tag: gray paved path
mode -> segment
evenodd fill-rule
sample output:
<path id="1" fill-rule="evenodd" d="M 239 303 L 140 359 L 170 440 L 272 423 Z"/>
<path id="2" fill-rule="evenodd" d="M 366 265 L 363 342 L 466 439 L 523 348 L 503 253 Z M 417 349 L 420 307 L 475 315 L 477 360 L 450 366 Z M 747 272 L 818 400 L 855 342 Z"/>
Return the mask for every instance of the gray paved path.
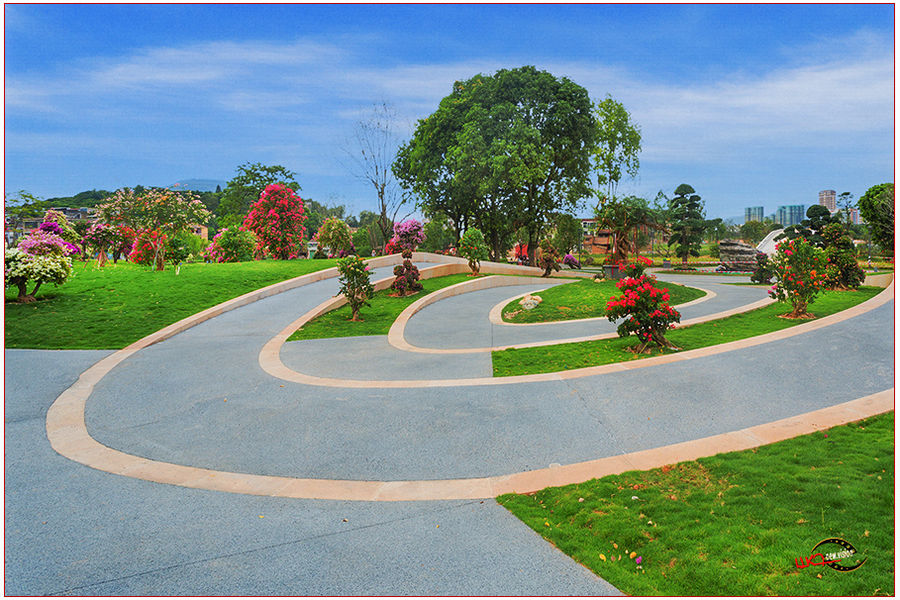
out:
<path id="1" fill-rule="evenodd" d="M 308 285 L 226 313 L 129 357 L 99 383 L 87 404 L 86 419 L 91 436 L 111 447 L 147 458 L 227 471 L 320 478 L 378 480 L 435 479 L 499 475 L 630 452 L 729 431 L 844 402 L 893 386 L 893 302 L 843 323 L 761 346 L 680 363 L 564 381 L 461 388 L 401 389 L 353 389 L 306 386 L 273 379 L 258 367 L 261 346 L 290 322 L 337 291 L 336 280 Z M 614 590 L 546 544 L 492 501 L 367 504 L 250 497 L 161 485 L 98 472 L 53 453 L 45 437 L 43 418 L 50 403 L 98 354 L 8 350 L 6 354 L 6 460 L 7 594 L 606 594 Z M 284 361 L 301 372 L 347 377 L 438 378 L 483 375 L 490 356 L 401 355 L 380 338 L 288 343 L 282 353 Z M 761 298 L 759 288 L 719 286 L 717 299 L 690 307 L 708 314 Z M 425 309 L 454 311 L 453 297 Z M 497 302 L 471 295 L 481 311 Z M 718 278 L 698 277 L 699 285 L 710 290 Z M 501 299 L 516 294 L 515 288 L 500 288 Z"/>

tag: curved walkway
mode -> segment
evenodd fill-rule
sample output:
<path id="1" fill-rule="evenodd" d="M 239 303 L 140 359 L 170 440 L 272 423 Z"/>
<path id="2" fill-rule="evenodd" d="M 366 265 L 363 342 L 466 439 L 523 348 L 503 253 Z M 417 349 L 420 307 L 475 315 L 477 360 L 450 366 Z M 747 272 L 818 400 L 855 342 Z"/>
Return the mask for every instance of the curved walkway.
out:
<path id="1" fill-rule="evenodd" d="M 192 327 L 172 326 L 177 335 L 144 340 L 96 364 L 59 398 L 47 415 L 47 433 L 56 451 L 93 467 L 127 476 L 198 488 L 276 496 L 384 500 L 488 497 L 505 490 L 525 491 L 560 481 L 559 472 L 583 477 L 591 467 L 580 465 L 623 455 L 642 456 L 658 447 L 657 460 L 680 456 L 672 447 L 705 438 L 726 439 L 772 439 L 758 427 L 820 410 L 863 416 L 861 412 L 890 410 L 893 376 L 893 287 L 857 310 L 793 328 L 783 335 L 717 351 L 640 361 L 640 368 L 602 368 L 595 372 L 568 372 L 544 379 L 483 379 L 463 389 L 461 377 L 448 384 L 447 371 L 461 368 L 446 355 L 382 354 L 389 345 L 384 337 L 291 342 L 282 352 L 284 360 L 307 368 L 337 370 L 343 375 L 334 387 L 274 377 L 256 363 L 257 355 L 298 316 L 315 310 L 336 290 L 336 281 L 311 279 L 304 285 L 249 303 Z M 361 386 L 346 377 L 394 365 L 395 370 L 415 370 L 432 378 L 427 386 L 413 388 L 408 381 Z M 721 285 L 715 299 L 723 301 L 761 292 L 758 288 Z M 433 308 L 452 312 L 458 308 L 440 306 L 457 296 L 426 307 L 416 317 Z M 472 335 L 489 320 L 485 311 L 480 322 L 473 321 Z M 527 472 L 544 473 L 522 488 Z M 484 298 L 480 306 L 489 312 L 496 299 Z M 469 353 L 464 360 L 483 360 L 488 354 Z M 722 308 L 711 300 L 693 307 Z M 703 277 L 704 288 L 719 283 Z M 839 356 L 845 369 L 832 369 Z M 389 273 L 386 264 L 375 277 Z"/>

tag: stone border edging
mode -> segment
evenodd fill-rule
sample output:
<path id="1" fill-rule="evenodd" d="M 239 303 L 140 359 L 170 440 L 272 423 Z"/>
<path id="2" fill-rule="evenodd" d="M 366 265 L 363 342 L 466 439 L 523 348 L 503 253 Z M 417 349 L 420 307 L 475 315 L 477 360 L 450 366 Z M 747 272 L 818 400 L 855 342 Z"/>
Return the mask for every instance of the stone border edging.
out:
<path id="1" fill-rule="evenodd" d="M 500 326 L 520 327 L 543 326 L 554 324 L 583 323 L 601 321 L 606 321 L 607 317 L 598 317 L 527 323 L 515 323 L 503 321 L 502 316 L 502 309 L 509 303 L 528 294 L 533 294 L 536 292 L 530 292 L 514 296 L 502 301 L 491 308 L 488 318 L 492 324 Z M 706 294 L 701 297 L 673 307 L 674 308 L 683 308 L 707 301 L 717 296 L 716 292 L 695 286 L 685 286 L 702 291 Z"/>
<path id="2" fill-rule="evenodd" d="M 864 313 L 893 300 L 893 283 L 884 291 L 864 302 L 848 309 L 816 320 L 773 332 L 722 344 L 632 361 L 553 372 L 502 377 L 491 377 L 419 380 L 363 380 L 330 378 L 308 375 L 288 368 L 280 359 L 280 349 L 286 339 L 291 334 L 286 332 L 293 324 L 266 343 L 259 355 L 259 364 L 264 371 L 277 378 L 291 382 L 326 387 L 365 388 L 380 388 L 385 389 L 496 385 L 564 380 L 648 367 L 698 358 L 750 347 L 798 335 L 837 323 Z M 682 325 L 695 324 L 704 320 L 712 320 L 772 303 L 773 299 L 767 298 L 755 303 L 727 311 L 686 321 Z M 536 347 L 563 343 L 558 340 L 534 343 L 529 346 Z M 576 341 L 587 341 L 602 339 L 601 335 Z M 608 337 L 616 337 L 613 333 L 604 335 Z M 516 348 L 527 347 L 518 344 Z"/>

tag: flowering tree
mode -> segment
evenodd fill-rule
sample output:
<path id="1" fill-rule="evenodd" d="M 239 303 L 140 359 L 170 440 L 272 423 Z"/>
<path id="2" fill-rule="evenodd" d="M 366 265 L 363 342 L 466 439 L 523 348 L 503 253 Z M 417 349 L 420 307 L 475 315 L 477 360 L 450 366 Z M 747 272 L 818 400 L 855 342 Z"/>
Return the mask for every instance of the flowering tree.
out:
<path id="1" fill-rule="evenodd" d="M 665 333 L 669 327 L 680 321 L 680 313 L 668 304 L 669 296 L 667 287 L 660 289 L 655 286 L 656 280 L 653 276 L 641 275 L 637 278 L 625 277 L 615 284 L 622 291 L 622 295 L 611 297 L 606 307 L 607 317 L 612 322 L 624 318 L 617 328 L 618 335 L 623 338 L 635 333 L 641 344 L 630 349 L 636 353 L 644 353 L 651 344 L 661 348 L 678 349 L 665 338 Z"/>
<path id="2" fill-rule="evenodd" d="M 461 257 L 466 258 L 473 275 L 478 275 L 480 270 L 480 261 L 485 260 L 488 256 L 488 251 L 486 242 L 482 233 L 479 229 L 470 226 L 460 239 L 458 252 Z"/>
<path id="3" fill-rule="evenodd" d="M 350 229 L 347 223 L 336 217 L 329 217 L 323 221 L 316 235 L 316 239 L 320 249 L 329 248 L 329 258 L 336 257 L 343 258 L 350 254 L 354 251 Z"/>
<path id="4" fill-rule="evenodd" d="M 307 217 L 304 213 L 304 205 L 302 199 L 291 188 L 281 184 L 272 184 L 266 186 L 259 198 L 251 207 L 243 222 L 241 229 L 253 232 L 257 239 L 256 256 L 261 257 L 268 255 L 276 259 L 284 260 L 297 258 L 300 254 L 305 253 L 302 245 L 305 228 L 303 224 Z"/>
<path id="5" fill-rule="evenodd" d="M 107 261 L 107 251 L 115 244 L 119 243 L 118 226 L 109 225 L 102 223 L 93 223 L 85 234 L 84 239 L 85 250 L 89 247 L 98 253 L 98 266 L 103 267 Z"/>
<path id="6" fill-rule="evenodd" d="M 199 199 L 189 192 L 176 192 L 165 189 L 149 189 L 139 194 L 128 188 L 122 188 L 98 207 L 99 221 L 114 225 L 128 225 L 138 232 L 148 235 L 144 238 L 151 243 L 152 259 L 151 264 L 155 263 L 157 270 L 164 270 L 166 241 L 170 237 L 194 225 L 206 222 L 211 215 Z"/>
<path id="7" fill-rule="evenodd" d="M 811 318 L 806 309 L 825 286 L 825 263 L 821 251 L 805 238 L 799 237 L 794 239 L 784 240 L 776 246 L 776 252 L 770 260 L 776 282 L 769 292 L 769 296 L 781 302 L 790 302 L 793 308 L 792 312 L 784 316 L 788 318 Z"/>
<path id="8" fill-rule="evenodd" d="M 39 225 L 38 229 L 32 232 L 32 235 L 36 234 L 50 234 L 58 236 L 63 240 L 63 244 L 67 251 L 67 255 L 70 256 L 81 253 L 81 249 L 78 245 L 67 240 L 63 234 L 69 233 L 63 229 L 56 221 L 45 221 Z M 38 238 L 33 238 L 31 243 L 35 243 Z"/>
<path id="9" fill-rule="evenodd" d="M 384 250 L 385 255 L 395 254 L 401 252 L 401 248 L 397 237 L 395 235 L 389 239 L 385 245 Z"/>
<path id="10" fill-rule="evenodd" d="M 137 232 L 129 226 L 123 225 L 117 225 L 115 228 L 115 239 L 109 249 L 112 254 L 114 263 L 124 256 L 127 260 L 127 255 L 132 249 Z"/>
<path id="11" fill-rule="evenodd" d="M 407 250 L 414 251 L 418 245 L 425 241 L 425 236 L 422 224 L 415 219 L 409 219 L 394 225 L 394 235 L 401 250 Z"/>
<path id="12" fill-rule="evenodd" d="M 18 290 L 17 302 L 34 302 L 36 294 L 43 283 L 63 284 L 72 274 L 72 268 L 70 244 L 57 235 L 46 231 L 36 230 L 20 242 L 16 249 L 6 249 L 4 265 L 5 287 L 16 286 Z M 32 280 L 35 284 L 31 293 L 27 294 L 27 283 Z"/>
<path id="13" fill-rule="evenodd" d="M 52 229 L 52 232 L 57 234 L 65 241 L 76 246 L 80 241 L 80 236 L 72 226 L 65 215 L 57 210 L 47 210 L 43 218 L 43 222 L 39 228 L 43 229 L 47 226 L 56 225 Z M 44 229 L 50 231 L 51 229 Z"/>
<path id="14" fill-rule="evenodd" d="M 257 243 L 255 236 L 252 232 L 234 228 L 224 228 L 219 230 L 211 242 L 203 252 L 203 256 L 210 261 L 219 263 L 226 262 L 240 262 L 252 260 Z"/>
<path id="15" fill-rule="evenodd" d="M 340 289 L 339 293 L 344 295 L 351 307 L 352 312 L 351 321 L 359 321 L 359 310 L 364 305 L 369 306 L 368 300 L 374 295 L 374 287 L 370 281 L 369 268 L 364 261 L 355 255 L 351 255 L 339 260 L 338 265 Z"/>

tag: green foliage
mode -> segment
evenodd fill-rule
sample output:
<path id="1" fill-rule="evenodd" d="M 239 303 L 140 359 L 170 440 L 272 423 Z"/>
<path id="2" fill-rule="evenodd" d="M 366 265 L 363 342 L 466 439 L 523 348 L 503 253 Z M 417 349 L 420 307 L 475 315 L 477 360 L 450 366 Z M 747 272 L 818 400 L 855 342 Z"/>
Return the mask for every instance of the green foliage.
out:
<path id="1" fill-rule="evenodd" d="M 4 207 L 5 217 L 13 229 L 21 229 L 23 226 L 23 220 L 37 218 L 43 214 L 49 205 L 47 201 L 43 200 L 24 190 L 20 190 L 13 196 L 5 196 L 4 201 Z"/>
<path id="2" fill-rule="evenodd" d="M 420 247 L 421 251 L 432 252 L 445 252 L 455 245 L 456 239 L 456 235 L 451 222 L 445 214 L 437 212 L 431 220 L 424 225 L 425 240 Z"/>
<path id="3" fill-rule="evenodd" d="M 740 228 L 740 235 L 742 240 L 752 245 L 756 245 L 766 237 L 770 230 L 769 225 L 761 221 L 746 221 Z"/>
<path id="4" fill-rule="evenodd" d="M 611 199 L 615 198 L 618 183 L 626 173 L 630 177 L 636 176 L 639 168 L 638 154 L 641 150 L 641 133 L 639 127 L 632 122 L 629 114 L 622 104 L 608 95 L 606 99 L 597 103 L 594 112 L 599 132 L 599 140 L 594 155 L 594 168 L 598 171 L 597 180 L 600 187 L 606 186 L 606 194 L 599 190 L 598 195 Z"/>
<path id="5" fill-rule="evenodd" d="M 682 259 L 682 264 L 687 264 L 690 256 L 700 256 L 699 250 L 702 242 L 702 236 L 706 226 L 706 222 L 704 218 L 704 205 L 700 197 L 690 185 L 682 184 L 675 189 L 674 196 L 669 202 L 669 217 L 671 221 L 671 235 L 668 242 L 669 246 L 676 246 L 675 254 Z"/>
<path id="6" fill-rule="evenodd" d="M 782 235 L 778 236 L 776 240 L 788 239 L 789 240 L 794 240 L 802 237 L 808 240 L 814 245 L 819 248 L 825 247 L 825 242 L 821 234 L 825 227 L 832 223 L 840 223 L 840 218 L 838 214 L 832 216 L 828 209 L 821 205 L 812 205 L 807 210 L 807 219 L 802 220 L 800 224 L 786 227 Z"/>
<path id="7" fill-rule="evenodd" d="M 371 256 L 372 248 L 368 229 L 365 227 L 360 227 L 357 231 L 352 234 L 352 244 L 356 250 L 356 254 L 362 257 Z"/>
<path id="8" fill-rule="evenodd" d="M 203 252 L 203 256 L 210 261 L 218 263 L 229 262 L 243 262 L 253 260 L 257 242 L 256 237 L 252 232 L 233 227 L 220 229 L 211 242 Z"/>
<path id="9" fill-rule="evenodd" d="M 204 241 L 200 236 L 194 234 L 189 231 L 182 231 L 172 237 L 168 242 L 166 253 L 167 260 L 176 266 L 184 262 L 194 259 L 200 258 L 205 246 Z"/>
<path id="10" fill-rule="evenodd" d="M 280 165 L 267 166 L 260 163 L 252 163 L 248 162 L 237 167 L 237 175 L 228 182 L 222 195 L 219 207 L 219 226 L 228 227 L 241 224 L 245 215 L 249 212 L 251 204 L 257 201 L 266 187 L 272 184 L 282 184 L 296 192 L 301 189 L 296 180 L 296 173 Z"/>
<path id="11" fill-rule="evenodd" d="M 488 256 L 487 246 L 482 232 L 478 228 L 470 227 L 463 235 L 460 240 L 458 250 L 459 256 L 467 259 L 470 268 L 474 274 L 478 274 L 480 269 L 480 261 L 485 260 Z"/>
<path id="12" fill-rule="evenodd" d="M 758 252 L 756 257 L 757 267 L 751 275 L 750 282 L 758 284 L 769 284 L 775 275 L 774 267 L 769 262 L 767 253 Z"/>
<path id="13" fill-rule="evenodd" d="M 787 316 L 794 318 L 807 317 L 807 307 L 822 290 L 825 284 L 825 262 L 822 251 L 805 238 L 801 237 L 793 240 L 786 240 L 779 243 L 775 254 L 770 260 L 776 282 L 768 294 L 780 302 L 790 302 L 794 310 Z"/>
<path id="14" fill-rule="evenodd" d="M 578 248 L 583 238 L 581 221 L 570 214 L 561 213 L 554 218 L 555 232 L 553 238 L 553 245 L 560 254 L 566 254 L 572 252 Z"/>
<path id="15" fill-rule="evenodd" d="M 308 236 L 311 240 L 313 236 L 315 236 L 322 222 L 329 217 L 335 217 L 339 219 L 344 219 L 346 210 L 344 205 L 328 206 L 313 200 L 304 200 L 304 205 L 305 213 L 308 217 L 305 223 Z M 352 227 L 360 226 L 352 224 L 349 218 L 345 221 Z"/>
<path id="16" fill-rule="evenodd" d="M 338 260 L 339 281 L 340 285 L 339 293 L 345 296 L 352 312 L 351 321 L 359 321 L 359 309 L 364 305 L 369 306 L 369 300 L 374 294 L 374 287 L 370 281 L 369 268 L 361 258 L 351 255 Z"/>
<path id="17" fill-rule="evenodd" d="M 647 470 L 627 472 L 529 494 L 506 494 L 496 500 L 551 544 L 629 596 L 770 596 L 890 596 L 895 593 L 894 506 L 894 412 L 745 451 L 732 452 Z M 798 569 L 795 561 L 824 537 L 845 538 L 869 559 L 864 566 L 852 573 L 840 573 L 826 567 Z"/>
<path id="18" fill-rule="evenodd" d="M 894 250 L 894 232 L 895 228 L 894 207 L 894 183 L 884 183 L 870 187 L 859 199 L 858 203 L 860 214 L 868 224 L 874 241 L 879 245 L 885 255 L 893 256 Z"/>
<path id="19" fill-rule="evenodd" d="M 842 224 L 832 223 L 824 227 L 821 234 L 825 244 L 824 258 L 827 265 L 825 272 L 826 286 L 830 289 L 854 289 L 861 285 L 865 278 L 865 274 L 856 261 L 856 251 L 851 238 L 845 234 Z"/>

